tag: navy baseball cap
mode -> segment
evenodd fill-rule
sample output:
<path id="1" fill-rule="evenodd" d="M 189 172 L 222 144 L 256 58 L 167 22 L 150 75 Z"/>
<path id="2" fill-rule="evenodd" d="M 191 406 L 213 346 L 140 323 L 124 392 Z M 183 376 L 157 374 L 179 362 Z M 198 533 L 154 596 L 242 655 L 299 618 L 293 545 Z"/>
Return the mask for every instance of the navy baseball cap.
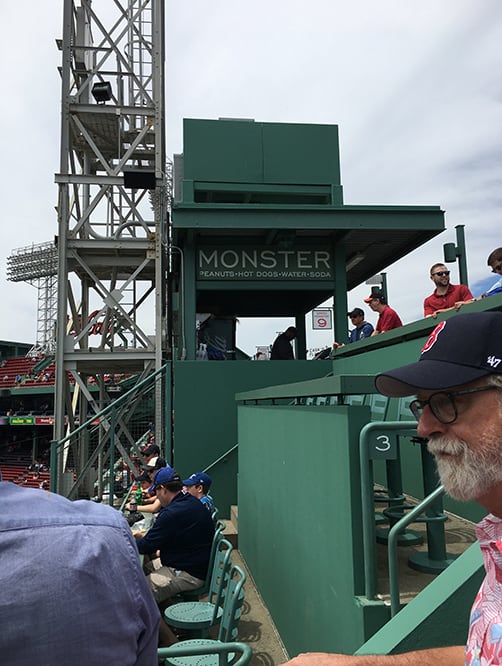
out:
<path id="1" fill-rule="evenodd" d="M 402 397 L 416 394 L 417 389 L 434 390 L 443 390 L 468 383 L 489 375 L 502 374 L 502 312 L 482 312 L 456 315 L 438 324 L 429 336 L 423 348 L 418 362 L 407 365 L 379 374 L 375 380 L 376 389 L 382 394 L 391 397 Z"/>
<path id="2" fill-rule="evenodd" d="M 161 484 L 168 483 L 172 481 L 179 481 L 181 480 L 179 475 L 171 466 L 167 465 L 157 471 L 154 477 L 152 486 L 148 489 L 151 494 L 155 491 L 155 487 Z"/>
<path id="3" fill-rule="evenodd" d="M 212 484 L 212 478 L 207 474 L 203 472 L 193 473 L 188 479 L 182 481 L 185 486 L 190 486 L 200 484 L 202 484 L 208 487 Z"/>

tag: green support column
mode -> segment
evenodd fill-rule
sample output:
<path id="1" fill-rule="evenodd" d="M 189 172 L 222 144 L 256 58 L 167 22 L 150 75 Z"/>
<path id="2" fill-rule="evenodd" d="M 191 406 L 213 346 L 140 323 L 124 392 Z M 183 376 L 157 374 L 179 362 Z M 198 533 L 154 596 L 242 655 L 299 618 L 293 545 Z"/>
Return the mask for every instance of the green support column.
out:
<path id="1" fill-rule="evenodd" d="M 468 275 L 467 266 L 466 251 L 464 229 L 464 225 L 456 225 L 457 250 L 458 254 L 460 282 L 468 287 Z"/>
<path id="2" fill-rule="evenodd" d="M 347 314 L 348 310 L 347 299 L 347 283 L 345 263 L 345 249 L 343 243 L 337 243 L 334 248 L 334 259 L 335 263 L 334 268 L 335 281 L 334 288 L 334 334 L 333 338 L 340 342 L 345 342 L 348 337 L 348 327 Z"/>
<path id="3" fill-rule="evenodd" d="M 188 360 L 195 360 L 196 348 L 196 299 L 195 301 L 196 289 L 195 278 L 196 272 L 194 243 L 187 243 L 184 249 L 183 255 L 184 267 L 183 272 L 184 280 L 181 297 L 183 304 L 183 320 L 184 334 L 180 339 L 180 346 L 185 345 L 185 358 Z M 180 348 L 178 355 L 181 359 L 184 351 Z"/>

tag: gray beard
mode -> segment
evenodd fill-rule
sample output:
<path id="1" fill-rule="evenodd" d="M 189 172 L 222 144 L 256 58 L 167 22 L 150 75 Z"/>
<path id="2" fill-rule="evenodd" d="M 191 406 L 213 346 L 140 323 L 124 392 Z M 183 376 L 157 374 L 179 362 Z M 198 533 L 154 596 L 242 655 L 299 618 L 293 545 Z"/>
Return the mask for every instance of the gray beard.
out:
<path id="1" fill-rule="evenodd" d="M 502 446 L 493 446 L 493 442 L 489 442 L 490 436 L 486 436 L 487 444 L 482 450 L 473 451 L 463 440 L 453 440 L 443 436 L 429 439 L 428 448 L 431 453 L 447 452 L 456 456 L 452 458 L 436 458 L 436 462 L 441 481 L 447 493 L 453 498 L 464 501 L 473 500 L 488 492 L 494 485 L 502 481 Z M 480 440 L 485 441 L 483 435 L 489 435 L 489 433 L 481 433 Z"/>

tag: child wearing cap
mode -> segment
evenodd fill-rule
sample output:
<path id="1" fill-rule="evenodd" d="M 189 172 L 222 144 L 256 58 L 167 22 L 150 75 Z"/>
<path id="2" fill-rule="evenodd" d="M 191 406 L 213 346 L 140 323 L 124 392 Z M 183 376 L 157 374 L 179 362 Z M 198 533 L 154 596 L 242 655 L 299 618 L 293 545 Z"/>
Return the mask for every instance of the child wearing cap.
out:
<path id="1" fill-rule="evenodd" d="M 211 514 L 212 514 L 215 508 L 213 499 L 208 493 L 213 479 L 207 474 L 203 472 L 193 473 L 188 479 L 183 480 L 184 489 L 190 494 L 196 497 L 204 504 Z"/>

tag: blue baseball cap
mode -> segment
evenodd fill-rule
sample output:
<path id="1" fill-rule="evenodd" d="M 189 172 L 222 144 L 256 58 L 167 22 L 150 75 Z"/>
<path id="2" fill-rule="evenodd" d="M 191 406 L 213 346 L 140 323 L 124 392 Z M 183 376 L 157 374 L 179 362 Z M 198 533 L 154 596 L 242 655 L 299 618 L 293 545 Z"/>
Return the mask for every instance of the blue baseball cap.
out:
<path id="1" fill-rule="evenodd" d="M 377 375 L 375 382 L 376 387 L 379 392 L 390 397 L 401 397 L 416 394 L 418 389 L 440 391 L 472 382 L 486 376 L 502 374 L 502 312 L 480 312 L 459 314 L 439 323 L 430 334 L 422 350 L 419 361 Z"/>
<path id="2" fill-rule="evenodd" d="M 153 493 L 155 491 L 155 487 L 159 485 L 173 481 L 181 481 L 179 474 L 170 466 L 168 465 L 163 467 L 157 471 L 154 477 L 152 486 L 149 488 L 149 492 Z"/>
<path id="3" fill-rule="evenodd" d="M 202 484 L 208 487 L 210 487 L 212 483 L 212 478 L 207 474 L 203 472 L 193 473 L 188 479 L 182 481 L 185 486 L 190 486 L 195 485 Z"/>

